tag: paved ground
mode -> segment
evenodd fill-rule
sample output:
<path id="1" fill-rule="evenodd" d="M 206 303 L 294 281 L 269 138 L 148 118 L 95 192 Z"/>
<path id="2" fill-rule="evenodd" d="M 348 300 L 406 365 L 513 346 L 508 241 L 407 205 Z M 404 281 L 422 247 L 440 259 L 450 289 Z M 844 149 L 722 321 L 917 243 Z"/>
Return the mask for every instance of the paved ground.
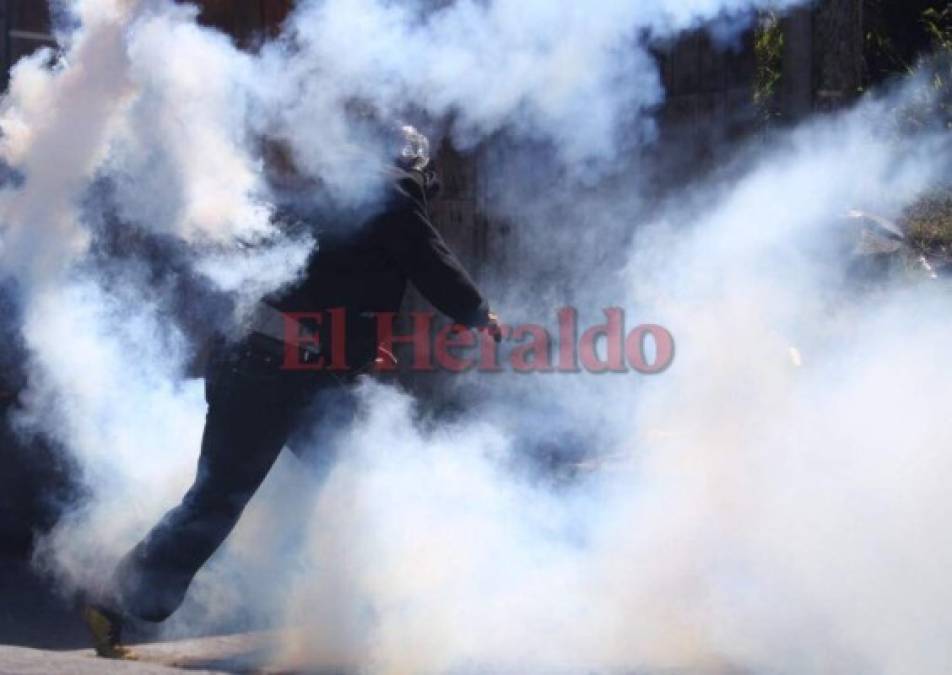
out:
<path id="1" fill-rule="evenodd" d="M 142 660 L 135 662 L 117 662 L 96 658 L 89 646 L 88 637 L 77 611 L 67 603 L 50 593 L 46 584 L 31 573 L 25 563 L 0 560 L 0 675 L 117 675 L 136 674 L 149 675 L 200 674 L 278 675 L 311 672 L 311 669 L 280 669 L 273 666 L 276 661 L 273 647 L 284 633 L 262 632 L 131 645 Z M 737 671 L 722 669 L 710 673 L 739 675 Z"/>
<path id="2" fill-rule="evenodd" d="M 127 674 L 154 675 L 166 675 L 185 672 L 183 670 L 145 663 L 119 662 L 105 661 L 86 654 L 68 653 L 38 650 L 19 647 L 0 646 L 0 675 L 52 675 L 56 674 L 83 675 L 123 675 Z M 199 673 L 213 673 L 217 671 L 189 670 L 193 675 Z"/>
<path id="3" fill-rule="evenodd" d="M 120 675 L 125 673 L 164 674 L 179 672 L 200 673 L 240 673 L 263 672 L 267 659 L 268 635 L 264 634 L 204 638 L 170 643 L 159 643 L 139 646 L 135 649 L 143 658 L 142 662 L 132 663 L 113 662 L 95 658 L 89 647 L 89 639 L 75 607 L 50 591 L 47 583 L 32 572 L 24 561 L 0 558 L 0 675 L 47 675 L 62 673 L 81 675 Z"/>
<path id="4" fill-rule="evenodd" d="M 79 675 L 123 675 L 127 673 L 139 673 L 165 675 L 172 673 L 253 674 L 279 675 L 282 671 L 269 667 L 276 633 L 251 633 L 238 635 L 199 638 L 188 640 L 131 646 L 139 660 L 132 662 L 121 662 L 98 659 L 90 649 L 63 651 L 39 650 L 20 647 L 0 646 L 0 675 L 48 675 L 52 673 L 67 673 Z"/>

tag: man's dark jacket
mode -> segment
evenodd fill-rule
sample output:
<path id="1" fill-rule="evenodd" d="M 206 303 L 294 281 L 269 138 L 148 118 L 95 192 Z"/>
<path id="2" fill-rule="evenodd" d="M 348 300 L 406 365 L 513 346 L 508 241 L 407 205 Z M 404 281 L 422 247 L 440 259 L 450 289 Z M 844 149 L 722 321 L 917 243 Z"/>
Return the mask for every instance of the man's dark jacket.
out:
<path id="1" fill-rule="evenodd" d="M 429 205 L 438 190 L 438 183 L 432 170 L 395 171 L 393 186 L 377 213 L 357 224 L 330 219 L 325 223 L 317 223 L 318 246 L 308 263 L 304 279 L 289 290 L 266 301 L 282 312 L 321 312 L 341 308 L 346 310 L 346 332 L 348 367 L 360 368 L 373 360 L 377 352 L 377 315 L 398 312 L 409 280 L 441 312 L 457 323 L 471 327 L 484 327 L 489 321 L 488 303 L 430 220 Z M 329 317 L 325 316 L 320 332 L 325 349 L 331 338 L 328 323 Z"/>

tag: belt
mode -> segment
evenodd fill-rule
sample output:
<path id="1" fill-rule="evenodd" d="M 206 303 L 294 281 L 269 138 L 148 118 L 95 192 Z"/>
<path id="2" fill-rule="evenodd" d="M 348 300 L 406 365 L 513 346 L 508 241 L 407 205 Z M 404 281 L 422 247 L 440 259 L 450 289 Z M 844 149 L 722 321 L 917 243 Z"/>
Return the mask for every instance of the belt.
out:
<path id="1" fill-rule="evenodd" d="M 301 352 L 301 360 L 305 363 L 316 361 L 322 352 L 316 333 L 308 329 L 298 321 L 292 317 L 263 302 L 259 302 L 247 322 L 246 329 L 250 336 L 260 336 L 267 339 L 269 345 L 264 348 L 277 349 L 282 355 L 287 345 L 295 344 Z M 293 344 L 286 341 L 290 331 L 301 340 Z"/>

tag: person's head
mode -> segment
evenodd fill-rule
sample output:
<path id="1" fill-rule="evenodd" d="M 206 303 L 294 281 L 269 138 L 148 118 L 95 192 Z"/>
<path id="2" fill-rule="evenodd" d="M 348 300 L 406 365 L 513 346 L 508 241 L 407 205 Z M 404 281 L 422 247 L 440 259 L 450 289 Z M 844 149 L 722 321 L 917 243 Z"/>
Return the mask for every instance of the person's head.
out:
<path id="1" fill-rule="evenodd" d="M 412 125 L 400 125 L 398 140 L 401 146 L 397 159 L 398 166 L 406 170 L 424 171 L 431 163 L 430 145 L 428 138 Z"/>

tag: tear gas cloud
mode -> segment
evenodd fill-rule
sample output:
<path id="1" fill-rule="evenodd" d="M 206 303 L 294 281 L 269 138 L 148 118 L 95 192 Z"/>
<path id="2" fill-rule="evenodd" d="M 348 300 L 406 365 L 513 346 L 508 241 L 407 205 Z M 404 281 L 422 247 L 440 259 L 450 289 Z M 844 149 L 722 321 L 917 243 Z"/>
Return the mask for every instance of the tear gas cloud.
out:
<path id="1" fill-rule="evenodd" d="M 304 572 L 293 607 L 294 624 L 316 616 L 320 628 L 303 634 L 288 659 L 338 658 L 351 667 L 390 672 L 445 672 L 478 662 L 493 672 L 567 672 L 683 669 L 687 672 L 942 672 L 950 658 L 945 643 L 922 625 L 948 625 L 943 571 L 947 557 L 942 481 L 949 438 L 939 408 L 950 387 L 936 374 L 946 372 L 948 287 L 904 287 L 851 296 L 812 244 L 835 235 L 848 204 L 860 203 L 890 215 L 948 172 L 948 131 L 903 138 L 889 131 L 889 122 L 908 89 L 838 116 L 816 121 L 746 158 L 728 186 L 714 181 L 677 206 L 664 205 L 642 223 L 627 254 L 629 264 L 595 288 L 576 289 L 577 297 L 603 307 L 607 297 L 623 297 L 638 313 L 669 326 L 679 343 L 673 368 L 657 379 L 505 375 L 459 382 L 470 394 L 470 411 L 452 424 L 411 426 L 407 398 L 390 391 L 368 390 L 366 418 L 342 453 L 347 458 L 319 497 L 308 549 L 317 566 Z M 512 459 L 554 440 L 594 447 L 608 462 L 571 488 L 520 479 Z M 517 222 L 517 231 L 561 251 L 557 238 L 575 239 L 574 223 L 607 230 L 626 226 L 611 220 L 615 206 L 592 216 L 604 194 L 546 206 L 571 225 L 554 232 L 555 217 Z M 505 316 L 524 311 L 518 288 L 503 306 Z M 340 595 L 365 600 L 341 618 Z M 320 557 L 327 550 L 344 550 L 344 563 Z M 804 353 L 799 369 L 790 359 L 791 346 Z M 584 279 L 569 260 L 566 274 Z"/>
<path id="2" fill-rule="evenodd" d="M 173 243 L 187 276 L 201 279 L 239 307 L 294 278 L 313 242 L 277 227 L 257 145 L 262 136 L 285 140 L 326 201 L 350 205 L 371 199 L 387 152 L 380 123 L 414 112 L 464 148 L 488 141 L 490 192 L 493 215 L 513 222 L 520 263 L 488 286 L 504 317 L 537 319 L 566 302 L 590 309 L 624 305 L 634 318 L 666 324 L 679 343 L 675 365 L 661 377 L 468 375 L 450 382 L 467 406 L 451 420 L 420 415 L 411 396 L 385 384 L 363 383 L 360 423 L 341 432 L 339 460 L 323 480 L 302 476 L 293 458 L 282 458 L 226 548 L 201 575 L 167 633 L 285 621 L 296 628 L 271 656 L 279 665 L 375 672 L 580 672 L 666 669 L 801 673 L 946 673 L 952 657 L 944 634 L 952 622 L 946 574 L 952 555 L 947 529 L 950 431 L 941 410 L 949 398 L 948 293 L 941 283 L 849 295 L 815 245 L 834 235 L 841 214 L 854 206 L 892 216 L 949 172 L 950 132 L 939 128 L 909 134 L 890 126 L 896 109 L 922 91 L 919 80 L 731 155 L 729 169 L 648 207 L 644 145 L 653 141 L 651 112 L 664 98 L 648 43 L 716 20 L 722 35 L 746 27 L 757 1 L 606 2 L 593 9 L 571 2 L 389 3 L 376 0 L 300 2 L 281 37 L 248 54 L 195 22 L 195 9 L 162 1 L 76 0 L 61 56 L 41 53 L 18 63 L 0 115 L 4 161 L 25 179 L 3 188 L 0 266 L 17 280 L 30 377 L 20 426 L 52 437 L 78 465 L 87 494 L 40 544 L 36 559 L 69 589 L 96 588 L 116 560 L 188 487 L 204 418 L 201 384 L 180 374 L 194 347 L 169 314 L 174 283 L 154 283 L 154 259 L 103 260 L 103 212 L 119 227 Z M 525 456 L 553 445 L 605 460 L 570 482 L 554 481 L 525 469 Z M 804 354 L 801 368 L 791 365 L 790 347 Z M 556 270 L 559 284 L 535 286 Z"/>

